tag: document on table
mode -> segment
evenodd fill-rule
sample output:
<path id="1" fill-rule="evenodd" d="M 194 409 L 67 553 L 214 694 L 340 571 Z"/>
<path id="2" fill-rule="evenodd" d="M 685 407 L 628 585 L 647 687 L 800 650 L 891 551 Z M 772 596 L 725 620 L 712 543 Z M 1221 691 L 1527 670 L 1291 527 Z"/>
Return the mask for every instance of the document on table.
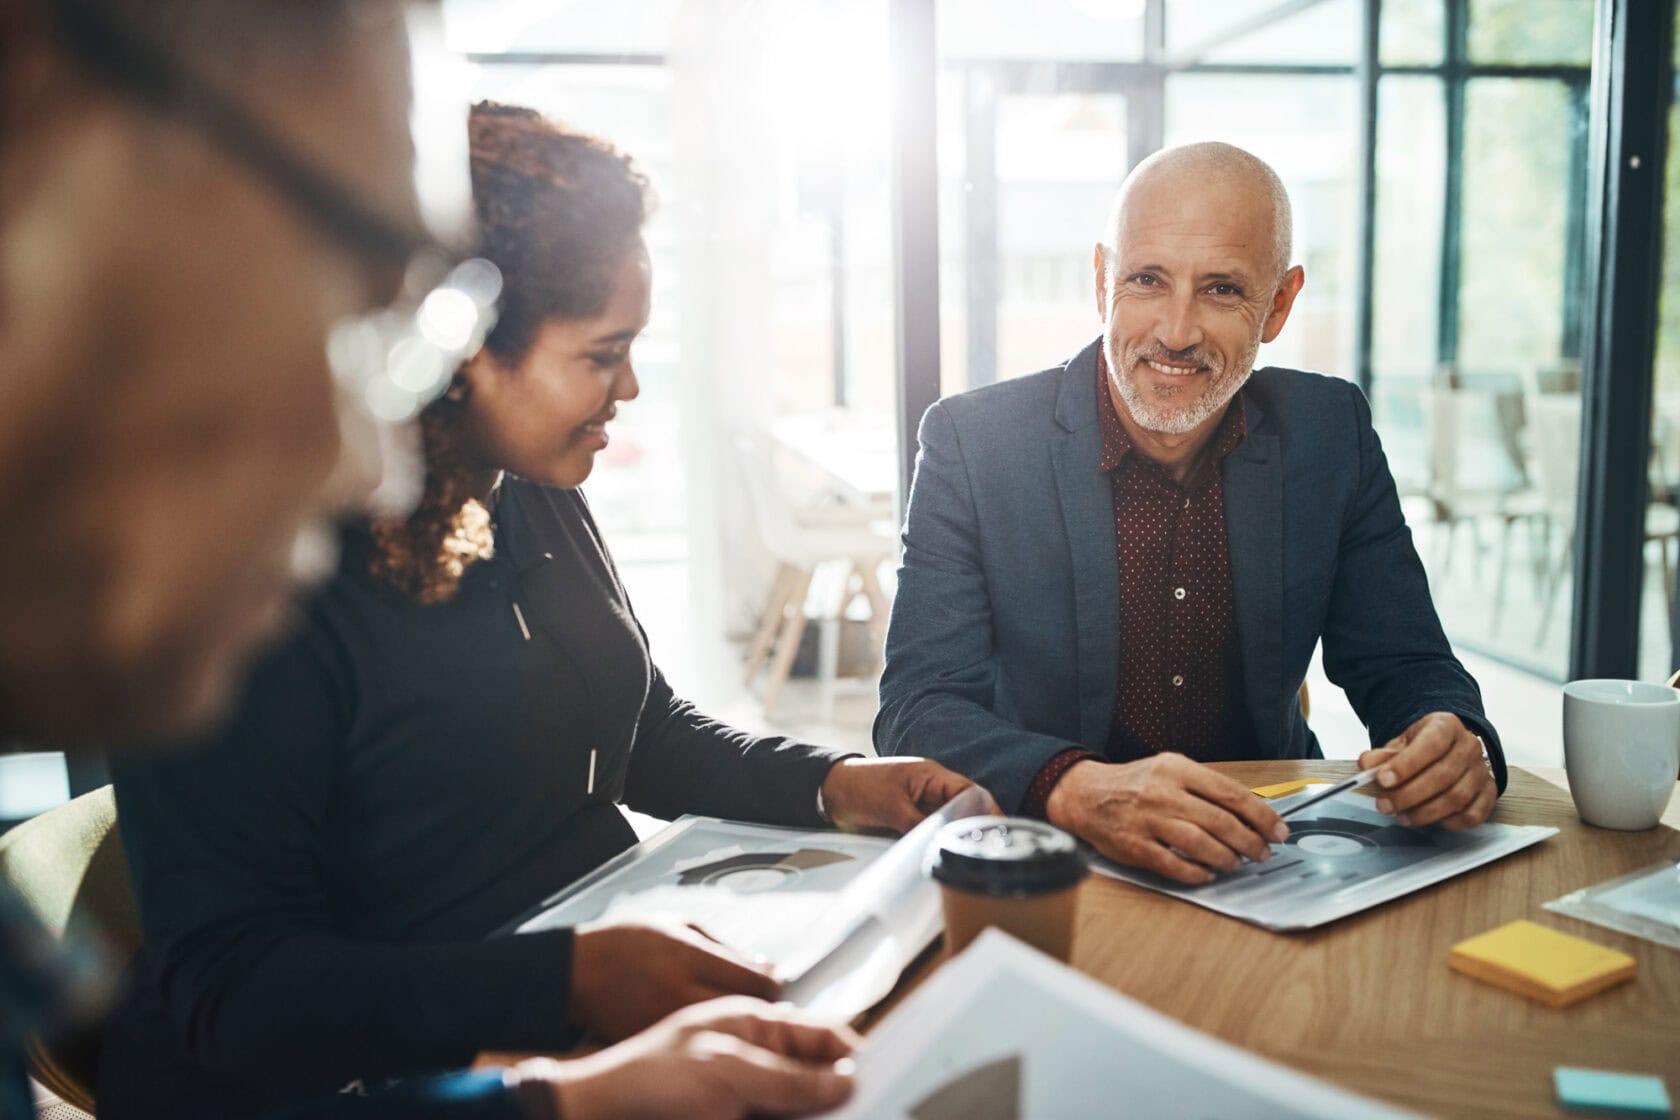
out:
<path id="1" fill-rule="evenodd" d="M 1680 949 L 1680 864 L 1665 861 L 1594 886 L 1582 889 L 1543 904 L 1546 909 Z"/>
<path id="2" fill-rule="evenodd" d="M 987 931 L 907 997 L 867 1036 L 857 1053 L 858 1087 L 854 1097 L 831 1120 L 1024 1120 L 1047 1117 L 1250 1118 L 1254 1120 L 1386 1120 L 1410 1114 L 1318 1081 L 1194 1030 L 1119 993 L 994 929 Z"/>
<path id="3" fill-rule="evenodd" d="M 923 876 L 921 861 L 934 832 L 946 822 L 986 811 L 985 793 L 971 787 L 899 840 L 836 831 L 784 828 L 687 815 L 515 920 L 507 932 L 524 933 L 600 920 L 625 922 L 667 919 L 698 925 L 719 941 L 743 953 L 769 958 L 784 983 L 786 998 L 811 1009 L 849 1017 L 864 1011 L 889 993 L 902 970 L 938 936 L 942 922 L 938 889 Z"/>
<path id="4" fill-rule="evenodd" d="M 1267 929 L 1285 931 L 1313 928 L 1393 899 L 1503 857 L 1557 834 L 1557 828 L 1486 823 L 1474 829 L 1455 832 L 1436 826 L 1412 828 L 1376 811 L 1370 797 L 1344 792 L 1302 810 L 1289 820 L 1290 839 L 1271 845 L 1273 857 L 1262 863 L 1249 862 L 1202 885 L 1183 885 L 1150 872 L 1099 859 L 1093 865 L 1100 873 L 1174 896 Z M 1288 808 L 1289 798 L 1274 803 L 1279 809 Z"/>

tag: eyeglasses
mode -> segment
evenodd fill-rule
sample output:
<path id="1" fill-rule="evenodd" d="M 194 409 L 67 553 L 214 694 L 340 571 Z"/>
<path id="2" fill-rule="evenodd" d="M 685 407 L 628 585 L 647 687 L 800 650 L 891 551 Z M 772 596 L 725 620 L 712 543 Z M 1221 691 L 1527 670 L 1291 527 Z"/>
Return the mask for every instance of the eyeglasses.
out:
<path id="1" fill-rule="evenodd" d="M 329 361 L 341 388 L 378 423 L 399 424 L 410 420 L 445 387 L 457 366 L 479 348 L 493 323 L 502 280 L 493 263 L 467 258 L 436 235 L 386 218 L 278 139 L 233 97 L 202 77 L 98 0 L 54 0 L 49 7 L 52 29 L 65 51 L 114 89 L 156 113 L 191 129 L 218 151 L 255 174 L 328 239 L 380 266 L 403 269 L 403 294 L 392 307 L 336 325 L 328 341 Z M 418 75 L 425 50 L 442 45 L 411 10 L 408 29 Z M 437 173 L 422 149 L 441 130 L 429 129 L 416 134 L 418 171 Z M 457 171 L 464 182 L 466 99 L 452 125 L 462 145 Z M 471 192 L 456 191 L 466 206 Z"/>

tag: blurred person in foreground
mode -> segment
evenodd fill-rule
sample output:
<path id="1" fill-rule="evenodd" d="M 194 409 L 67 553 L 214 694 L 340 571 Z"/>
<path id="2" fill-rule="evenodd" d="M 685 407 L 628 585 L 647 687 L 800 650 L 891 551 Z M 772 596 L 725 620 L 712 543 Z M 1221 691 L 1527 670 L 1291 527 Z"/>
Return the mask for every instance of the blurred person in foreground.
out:
<path id="1" fill-rule="evenodd" d="M 147 937 L 131 990 L 106 1035 L 100 1093 L 106 1117 L 122 1120 L 167 1101 L 173 1114 L 239 1116 L 321 1089 L 462 1064 L 480 1052 L 557 1052 L 583 1035 L 619 1040 L 687 1004 L 722 994 L 777 995 L 768 964 L 749 960 L 685 927 L 595 926 L 492 937 L 520 915 L 636 843 L 618 802 L 665 819 L 693 813 L 791 826 L 906 829 L 972 783 L 925 759 L 866 759 L 781 736 L 752 736 L 714 721 L 677 696 L 659 669 L 581 487 L 606 446 L 617 407 L 641 392 L 631 351 L 649 316 L 652 271 L 642 232 L 651 204 L 647 181 L 624 154 L 521 108 L 484 103 L 470 114 L 471 169 L 481 248 L 503 277 L 500 314 L 485 343 L 420 417 L 427 483 L 412 515 L 348 525 L 338 575 L 310 601 L 298 633 L 259 663 L 233 721 L 193 749 L 116 767 L 116 800 Z"/>
<path id="2" fill-rule="evenodd" d="M 928 754 L 986 784 L 1009 809 L 1045 818 L 1080 835 L 1107 856 L 1189 884 L 1268 856 L 1289 831 L 1272 806 L 1208 762 L 1323 757 L 1297 698 L 1315 648 L 1370 732 L 1359 766 L 1378 769 L 1379 810 L 1409 825 L 1472 828 L 1487 818 L 1505 781 L 1504 759 L 1475 682 L 1453 655 L 1437 616 L 1364 395 L 1348 380 L 1281 368 L 1253 369 L 1259 345 L 1279 337 L 1306 277 L 1292 256 L 1290 201 L 1274 170 L 1250 153 L 1223 143 L 1199 143 L 1154 153 L 1126 177 L 1092 261 L 1101 335 L 1061 366 L 936 402 L 923 418 L 874 739 L 882 754 Z"/>
<path id="3" fill-rule="evenodd" d="M 11 545 L 0 555 L 0 736 L 68 746 L 178 735 L 203 727 L 226 707 L 243 660 L 281 626 L 293 588 L 293 558 L 335 488 L 355 497 L 375 481 L 361 421 L 342 430 L 325 348 L 333 325 L 391 302 L 427 244 L 413 174 L 405 4 L 348 0 L 0 0 L 0 458 L 0 521 Z M 391 1097 L 332 1097 L 293 1116 L 573 1117 L 646 1114 L 737 1116 L 749 1110 L 807 1111 L 839 1103 L 850 1084 L 834 1064 L 851 1046 L 848 1036 L 753 1000 L 701 1005 L 579 1063 L 529 1062 L 508 1070 L 411 1082 Z M 23 1042 L 98 987 L 6 895 L 0 901 L 0 1118 L 32 1114 Z"/>

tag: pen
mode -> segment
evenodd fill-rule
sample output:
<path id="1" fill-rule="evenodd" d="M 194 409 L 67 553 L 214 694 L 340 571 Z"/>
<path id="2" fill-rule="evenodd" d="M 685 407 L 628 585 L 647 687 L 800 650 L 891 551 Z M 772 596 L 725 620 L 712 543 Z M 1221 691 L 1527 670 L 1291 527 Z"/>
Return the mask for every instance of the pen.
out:
<path id="1" fill-rule="evenodd" d="M 1380 767 L 1373 768 L 1329 785 L 1306 796 L 1278 813 L 1280 818 L 1286 818 L 1309 806 L 1341 793 L 1367 785 L 1375 780 Z"/>

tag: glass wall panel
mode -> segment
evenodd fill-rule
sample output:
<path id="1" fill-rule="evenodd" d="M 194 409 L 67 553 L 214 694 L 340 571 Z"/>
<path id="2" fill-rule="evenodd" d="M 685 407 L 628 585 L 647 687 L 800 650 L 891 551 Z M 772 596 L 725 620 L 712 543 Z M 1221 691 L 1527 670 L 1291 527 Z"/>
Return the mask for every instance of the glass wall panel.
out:
<path id="1" fill-rule="evenodd" d="M 1305 267 L 1306 283 L 1282 335 L 1259 350 L 1258 364 L 1305 368 L 1347 377 L 1353 373 L 1352 332 L 1356 292 L 1358 104 L 1357 85 L 1351 77 L 1278 75 L 1254 76 L 1185 73 L 1169 77 L 1167 84 L 1165 140 L 1167 146 L 1201 140 L 1220 140 L 1242 146 L 1269 162 L 1279 172 L 1293 205 L 1295 260 Z"/>
<path id="2" fill-rule="evenodd" d="M 1568 91 L 1563 83 L 1543 80 L 1491 78 L 1470 81 L 1466 97 L 1461 287 L 1459 293 L 1459 362 L 1469 374 L 1513 374 L 1522 367 L 1556 362 L 1564 353 L 1562 306 L 1568 217 L 1570 161 L 1573 141 Z"/>
<path id="3" fill-rule="evenodd" d="M 1168 56 L 1181 66 L 1196 63 L 1258 63 L 1268 65 L 1341 63 L 1353 64 L 1359 51 L 1359 0 L 1325 0 L 1299 11 L 1282 10 L 1276 0 L 1166 0 L 1166 47 Z"/>
<path id="4" fill-rule="evenodd" d="M 681 0 L 543 0 L 444 0 L 443 7 L 449 46 L 460 53 L 547 52 L 604 55 L 663 53 L 671 47 Z"/>
<path id="5" fill-rule="evenodd" d="M 1591 63 L 1593 27 L 1593 0 L 1470 0 L 1469 47 L 1471 62 L 1503 64 L 1568 64 L 1585 66 Z"/>
<path id="6" fill-rule="evenodd" d="M 1145 0 L 1036 0 L 1028 11 L 1016 0 L 963 0 L 940 3 L 936 23 L 939 55 L 945 59 L 1007 59 L 1057 62 L 1134 61 L 1143 57 Z"/>
<path id="7" fill-rule="evenodd" d="M 1423 66 L 1439 65 L 1443 59 L 1445 36 L 1443 0 L 1384 0 L 1381 11 L 1379 58 L 1384 66 L 1412 65 Z"/>
<path id="8" fill-rule="evenodd" d="M 642 393 L 619 408 L 613 441 L 584 487 L 653 634 L 663 667 L 690 694 L 751 723 L 754 705 L 741 712 L 738 661 L 718 648 L 727 633 L 749 632 L 769 600 L 784 526 L 818 517 L 829 531 L 872 534 L 871 521 L 891 514 L 896 478 L 885 4 L 882 0 L 677 0 L 628 3 L 460 3 L 448 4 L 452 45 L 476 58 L 477 95 L 528 105 L 613 142 L 638 160 L 659 198 L 647 235 L 654 270 L 653 317 L 633 350 Z M 498 53 L 561 52 L 567 64 L 505 60 Z M 659 59 L 627 64 L 625 52 L 658 53 Z"/>
<path id="9" fill-rule="evenodd" d="M 1668 147 L 1665 188 L 1662 279 L 1655 364 L 1652 373 L 1654 394 L 1650 469 L 1651 499 L 1646 518 L 1645 576 L 1642 588 L 1639 669 L 1642 679 L 1659 680 L 1680 666 L 1672 626 L 1677 567 L 1680 559 L 1680 439 L 1680 79 L 1676 79 L 1676 97 L 1669 110 Z M 1675 51 L 1676 73 L 1680 75 L 1680 24 L 1677 20 Z"/>
<path id="10" fill-rule="evenodd" d="M 1573 186 L 1585 152 L 1567 83 L 1549 77 L 1472 78 L 1466 83 L 1460 191 L 1454 214 L 1446 130 L 1444 79 L 1394 76 L 1382 80 L 1373 366 L 1377 413 L 1444 625 L 1453 641 L 1559 680 L 1566 674 L 1581 416 L 1577 338 L 1568 337 L 1567 311 L 1580 296 L 1566 279 L 1570 260 L 1578 260 L 1580 225 L 1570 221 Z M 1447 322 L 1441 319 L 1440 283 L 1456 266 L 1457 288 L 1446 293 Z"/>
<path id="11" fill-rule="evenodd" d="M 1279 18 L 1276 3 L 1260 4 L 1261 11 L 1248 13 L 1243 35 L 1232 36 L 1229 29 L 1222 32 L 1206 14 L 1211 5 L 1202 0 L 1167 4 L 1169 54 L 1183 62 L 1227 64 L 1301 65 L 1354 64 L 1358 59 L 1362 13 L 1359 0 L 1328 0 Z M 1255 5 L 1232 5 L 1247 9 Z"/>
<path id="12" fill-rule="evenodd" d="M 1423 393 L 1431 384 L 1439 355 L 1439 290 L 1445 171 L 1445 106 L 1441 79 L 1424 77 L 1387 77 L 1379 85 L 1379 99 L 1372 328 L 1372 404 L 1390 464 L 1403 493 L 1424 491 L 1429 476 Z"/>
<path id="13" fill-rule="evenodd" d="M 1125 98 L 1118 94 L 1013 94 L 1000 97 L 997 107 L 997 377 L 1002 378 L 1029 373 L 1063 361 L 1089 342 L 1098 330 L 1091 259 L 1116 188 L 1125 175 L 1127 130 Z"/>

